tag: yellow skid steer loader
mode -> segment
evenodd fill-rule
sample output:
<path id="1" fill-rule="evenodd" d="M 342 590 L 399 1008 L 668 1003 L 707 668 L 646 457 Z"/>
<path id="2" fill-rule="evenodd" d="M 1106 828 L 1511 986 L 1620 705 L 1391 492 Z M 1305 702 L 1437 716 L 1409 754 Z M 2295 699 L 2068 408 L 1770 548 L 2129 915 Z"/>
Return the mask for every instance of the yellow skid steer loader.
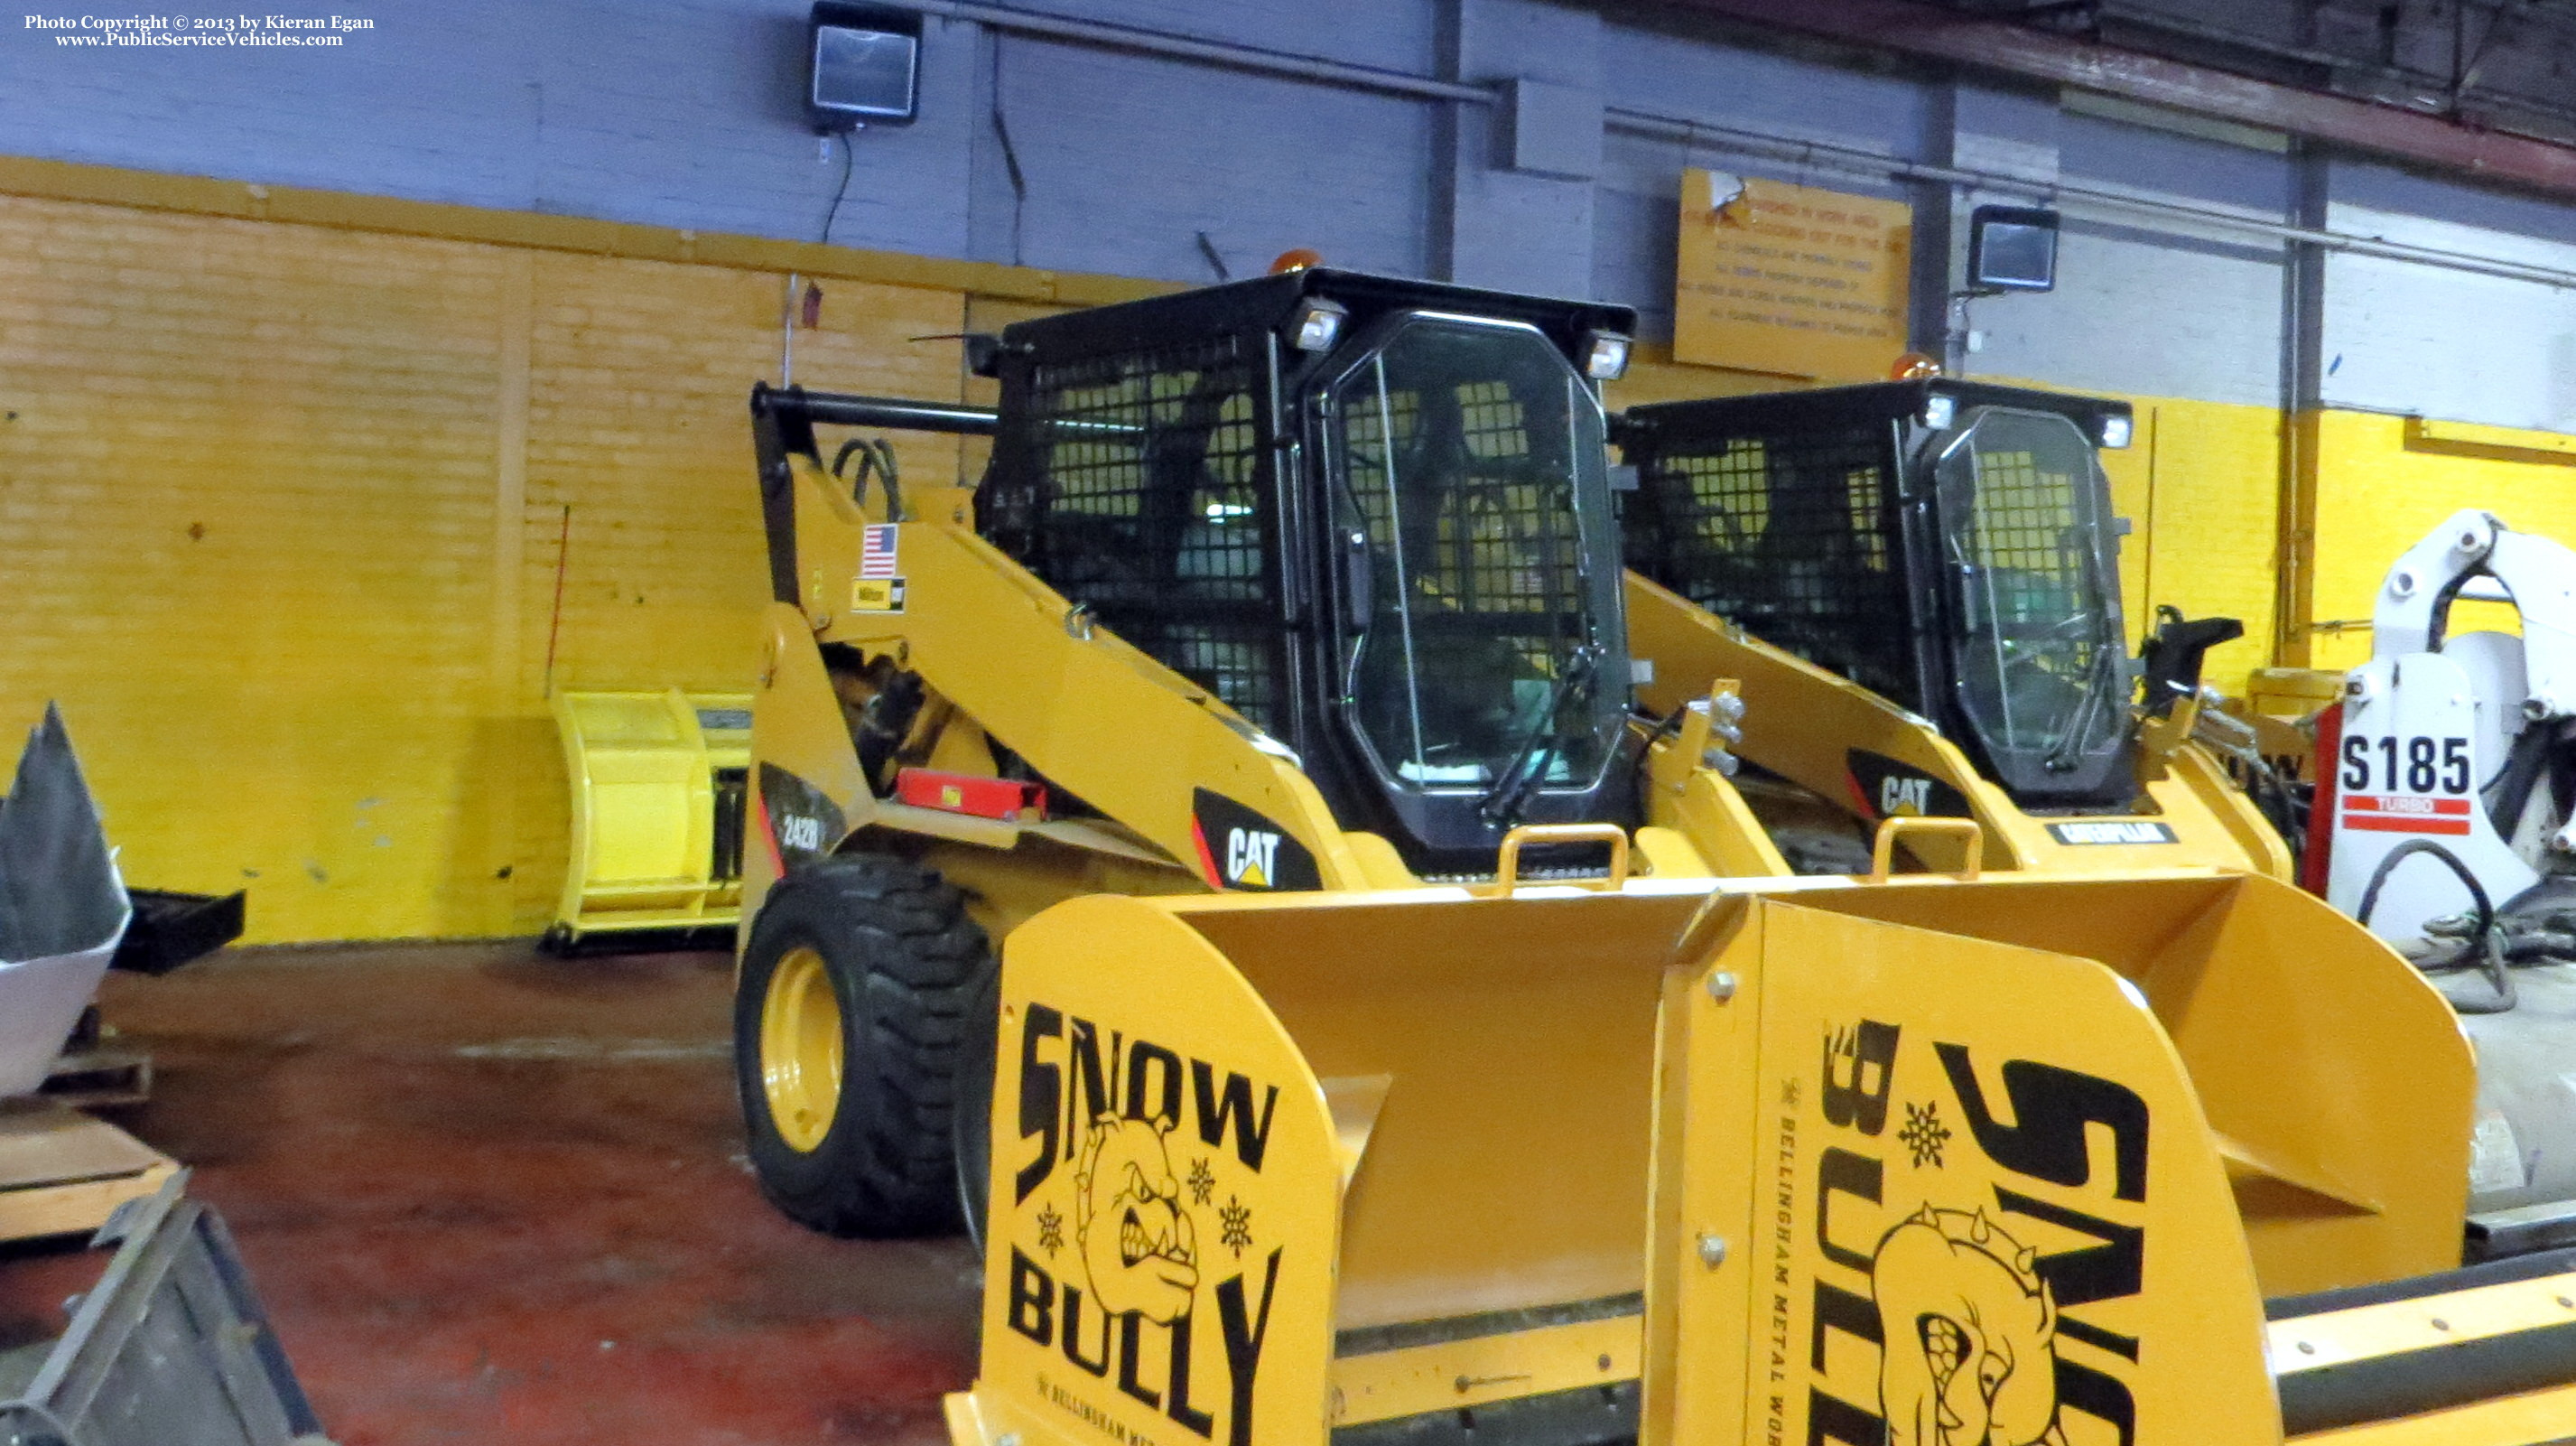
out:
<path id="1" fill-rule="evenodd" d="M 2320 901 L 2264 876 L 2232 871 L 1635 882 L 1608 880 L 1354 894 L 1074 899 L 1023 923 L 1003 947 L 980 1374 L 947 1404 L 955 1446 L 1463 1446 L 1467 1443 L 1938 1446 L 2130 1446 L 2134 1443 L 2540 1443 L 2576 1432 L 2576 1251 L 2458 1270 L 2472 1061 L 2434 988 L 2387 951 L 2317 953 L 2350 929 Z"/>
<path id="2" fill-rule="evenodd" d="M 981 1195 L 981 1108 L 995 1007 L 991 942 L 1048 904 L 1077 895 L 1379 889 L 1493 875 L 1507 847 L 1520 868 L 1599 875 L 1641 822 L 1639 760 L 1676 749 L 1633 723 L 1600 379 L 1625 362 L 1628 310 L 1315 269 L 1020 323 L 969 348 L 1002 388 L 998 411 L 758 388 L 751 400 L 774 595 L 753 711 L 753 817 L 747 829 L 736 1050 L 754 1165 L 770 1197 L 801 1221 L 838 1232 L 938 1229 Z M 912 428 L 992 436 L 992 460 L 976 492 L 905 496 L 884 444 L 854 438 L 826 467 L 816 426 Z M 1640 846 L 1666 877 L 1709 872 L 1679 832 L 1648 827 Z M 1750 871 L 1779 871 L 1755 833 Z"/>
<path id="3" fill-rule="evenodd" d="M 1631 650 L 1652 665 L 1641 699 L 1668 713 L 1724 677 L 1738 681 L 1745 713 L 1739 754 L 1767 775 L 1742 789 L 1799 867 L 1849 873 L 1879 819 L 1902 816 L 1973 817 L 1996 866 L 2057 871 L 2211 864 L 2291 878 L 2285 792 L 2269 814 L 2232 781 L 2220 756 L 2193 737 L 2227 721 L 2201 713 L 2200 657 L 2243 631 L 2233 620 L 2164 620 L 2139 661 L 2147 677 L 2143 713 L 2121 613 L 2117 520 L 2096 449 L 2127 445 L 2132 424 L 2127 403 L 1942 378 L 1637 407 L 1612 422 L 1636 486 L 1626 502 Z"/>

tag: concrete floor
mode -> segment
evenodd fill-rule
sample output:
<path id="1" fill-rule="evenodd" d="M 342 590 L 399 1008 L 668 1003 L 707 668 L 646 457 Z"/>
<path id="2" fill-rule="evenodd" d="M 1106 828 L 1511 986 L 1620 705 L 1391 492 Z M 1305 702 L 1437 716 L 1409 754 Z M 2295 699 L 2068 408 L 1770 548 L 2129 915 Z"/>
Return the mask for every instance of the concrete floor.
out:
<path id="1" fill-rule="evenodd" d="M 971 1377 L 975 1334 L 974 1260 L 963 1240 L 859 1243 L 811 1235 L 773 1212 L 747 1173 L 730 1067 L 727 956 L 678 954 L 551 961 L 520 945 L 234 951 L 159 980 L 113 977 L 104 999 L 109 1022 L 154 1053 L 161 1074 L 152 1104 L 119 1116 L 136 1135 L 197 1169 L 192 1190 L 224 1213 L 327 1429 L 344 1446 L 502 1440 L 532 1446 L 766 1446 L 844 1441 L 920 1446 L 941 1440 L 938 1397 Z M 60 1331 L 59 1302 L 102 1257 L 20 1246 L 0 1253 L 0 1346 Z"/>

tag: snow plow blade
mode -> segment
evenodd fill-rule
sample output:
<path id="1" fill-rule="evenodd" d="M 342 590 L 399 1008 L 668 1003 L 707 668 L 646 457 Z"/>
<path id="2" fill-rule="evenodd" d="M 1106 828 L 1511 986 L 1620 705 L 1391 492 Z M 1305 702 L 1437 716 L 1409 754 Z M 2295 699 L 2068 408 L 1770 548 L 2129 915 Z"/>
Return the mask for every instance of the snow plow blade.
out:
<path id="1" fill-rule="evenodd" d="M 1074 899 L 1024 924 L 1004 950 L 980 1378 L 948 1403 L 957 1446 L 1700 1442 L 1989 1443 L 2280 1442 L 2289 1434 L 2483 1443 L 2576 1402 L 2576 1359 L 2531 1335 L 2531 1291 L 2576 1288 L 2547 1266 L 2503 1284 L 2457 1275 L 2473 1084 L 2468 1048 L 2442 1000 L 2400 960 L 2318 902 L 2264 877 L 2182 872 L 2077 878 L 1809 880 L 1263 897 Z M 2477 1305 L 2483 1355 L 2427 1358 L 2426 1317 Z"/>

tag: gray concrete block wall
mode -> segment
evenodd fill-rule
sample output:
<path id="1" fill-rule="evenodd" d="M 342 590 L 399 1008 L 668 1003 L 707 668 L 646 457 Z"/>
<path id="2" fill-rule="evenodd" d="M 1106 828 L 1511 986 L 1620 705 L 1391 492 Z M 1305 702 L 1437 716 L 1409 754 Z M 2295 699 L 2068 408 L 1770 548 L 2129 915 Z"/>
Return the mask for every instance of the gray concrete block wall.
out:
<path id="1" fill-rule="evenodd" d="M 1506 119 L 1500 107 L 1464 105 L 1446 109 L 1451 145 L 1433 195 L 1447 249 L 1435 272 L 1469 284 L 1551 294 L 1581 294 L 1589 288 L 1594 181 L 1509 170 Z M 1603 88 L 1601 19 L 1588 10 L 1526 0 L 1469 0 L 1459 6 L 1449 75 L 1485 85 L 1525 76 L 1593 97 L 1596 111 Z"/>
<path id="2" fill-rule="evenodd" d="M 1967 358 L 1969 374 L 2031 378 L 2079 390 L 2180 397 L 2262 406 L 2277 405 L 2281 392 L 2283 267 L 2280 250 L 2201 240 L 2072 217 L 2061 234 L 2058 289 L 2050 293 L 1971 299 L 1964 306 L 1966 324 L 1980 344 Z"/>
<path id="3" fill-rule="evenodd" d="M 998 38 L 1001 109 L 1026 188 L 1014 248 L 1006 224 L 978 242 L 977 259 L 1196 282 L 1220 279 L 1197 239 L 1202 230 L 1232 276 L 1259 274 L 1282 250 L 1310 246 L 1340 265 L 1418 274 L 1432 268 L 1429 208 L 1421 179 L 1433 169 L 1437 116 L 1424 102 L 1016 37 Z M 994 197 L 997 207 L 1013 204 L 1007 181 Z"/>
<path id="4" fill-rule="evenodd" d="M 1964 303 L 1965 323 L 1981 343 L 1966 359 L 1969 372 L 2040 379 L 2072 388 L 2262 405 L 2278 405 L 2283 385 L 2285 250 L 2278 241 L 2068 200 L 2061 239 L 2058 287 L 2053 292 L 1973 299 Z M 2287 211 L 2291 180 L 2287 155 L 2065 113 L 2054 128 L 2056 172 L 2071 184 L 2106 185 L 2277 222 Z M 1985 199 L 2028 205 L 2029 197 L 1997 196 Z"/>
<path id="5" fill-rule="evenodd" d="M 1919 160 L 1932 98 L 1930 88 L 1891 74 L 1839 68 L 1715 41 L 1705 34 L 1623 17 L 1603 30 L 1603 80 L 1612 104 L 1662 116 L 1780 136 L 1853 146 Z"/>
<path id="6" fill-rule="evenodd" d="M 1602 32 L 1602 67 L 1608 103 L 1631 111 L 1713 131 L 1704 144 L 1610 125 L 1595 202 L 1589 278 L 1594 294 L 1638 307 L 1645 336 L 1669 340 L 1673 325 L 1674 275 L 1682 170 L 1698 167 L 1895 198 L 1913 194 L 1905 185 L 1728 150 L 1714 132 L 1731 131 L 1853 148 L 1904 160 L 1922 160 L 1930 93 L 1925 86 L 1894 76 L 1836 69 L 1776 55 L 1708 42 L 1707 38 L 1624 19 Z"/>
<path id="7" fill-rule="evenodd" d="M 839 175 L 839 155 L 822 155 L 798 112 L 806 7 L 797 0 L 644 1 L 631 5 L 452 0 L 437 6 L 373 7 L 377 27 L 332 50 L 60 49 L 48 34 L 0 26 L 0 153 L 807 240 L 817 238 Z M 849 203 L 835 236 L 856 244 L 952 255 L 965 245 L 961 171 L 966 112 L 951 104 L 909 129 L 868 132 L 855 154 Z M 966 77 L 951 61 L 975 28 L 941 26 L 928 50 L 928 84 L 953 91 Z"/>
<path id="8" fill-rule="evenodd" d="M 1260 4 L 1229 0 L 1062 0 L 1058 3 L 1019 5 L 1024 8 L 1164 33 L 1177 34 L 1406 73 L 1431 74 L 1440 66 L 1452 25 L 1440 0 L 1297 0 L 1290 4 Z"/>
<path id="9" fill-rule="evenodd" d="M 2576 289 L 2490 276 L 2433 270 L 2402 261 L 2339 254 L 2327 260 L 2320 392 L 2327 405 L 2576 433 Z M 2411 244 L 2469 250 L 2576 275 L 2576 209 L 2519 197 L 2473 192 L 2379 166 L 2337 166 L 2329 191 L 2329 221 L 2336 229 Z"/>
<path id="10" fill-rule="evenodd" d="M 1499 108 L 1421 100 L 930 20 L 918 125 L 859 133 L 832 240 L 855 246 L 1198 282 L 1260 270 L 1280 249 L 1310 245 L 1341 264 L 1609 298 L 1641 307 L 1649 336 L 1669 334 L 1678 174 L 1692 164 L 1917 200 L 1932 271 L 1954 262 L 1969 194 L 1739 154 L 1608 124 L 1595 176 L 1579 177 L 1584 137 L 1556 136 L 1545 167 L 1518 170 Z M 797 239 L 821 237 L 844 157 L 806 130 L 800 110 L 806 0 L 449 0 L 376 12 L 378 27 L 337 50 L 65 50 L 43 32 L 0 28 L 0 153 Z M 1049 0 L 1054 12 L 1435 78 L 1548 84 L 1548 124 L 1611 106 L 1706 126 L 2172 197 L 2277 221 L 2293 208 L 2288 157 L 2065 106 L 2046 93 L 1843 67 L 1750 47 L 1692 24 L 1545 0 L 1324 0 L 1288 7 L 1233 0 Z M 2284 259 L 2273 241 L 2088 207 L 2070 197 L 2058 292 L 1970 302 L 1965 370 L 2094 389 L 2272 404 L 2282 397 Z M 2340 256 L 2326 270 L 2322 395 L 2329 404 L 2576 429 L 2576 304 L 2569 291 Z M 2576 209 L 2355 162 L 2330 163 L 2332 225 L 2576 270 Z M 1939 345 L 1949 317 L 1929 291 L 1916 340 Z"/>

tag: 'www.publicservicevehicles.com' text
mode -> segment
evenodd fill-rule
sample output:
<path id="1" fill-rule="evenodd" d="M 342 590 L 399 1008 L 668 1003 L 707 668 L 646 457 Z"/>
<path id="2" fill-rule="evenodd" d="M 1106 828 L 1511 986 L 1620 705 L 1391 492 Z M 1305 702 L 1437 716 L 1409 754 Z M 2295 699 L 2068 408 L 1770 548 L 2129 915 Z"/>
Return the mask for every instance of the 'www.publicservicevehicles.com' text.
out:
<path id="1" fill-rule="evenodd" d="M 166 14 L 110 16 L 85 15 L 65 16 L 25 15 L 23 30 L 51 32 L 55 45 L 63 47 L 339 47 L 349 33 L 375 29 L 371 18 L 334 15 L 304 16 L 280 14 L 211 16 Z"/>

